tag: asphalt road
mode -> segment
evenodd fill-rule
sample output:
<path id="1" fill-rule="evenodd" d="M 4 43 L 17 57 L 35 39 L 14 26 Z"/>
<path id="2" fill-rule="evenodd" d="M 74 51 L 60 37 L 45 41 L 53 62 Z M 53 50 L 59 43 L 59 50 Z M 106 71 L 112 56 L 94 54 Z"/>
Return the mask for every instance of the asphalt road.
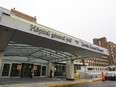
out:
<path id="1" fill-rule="evenodd" d="M 74 86 L 68 86 L 71 87 L 116 87 L 116 81 L 103 81 L 105 82 L 99 81 L 101 82 L 96 82 L 83 84 L 79 84 Z"/>

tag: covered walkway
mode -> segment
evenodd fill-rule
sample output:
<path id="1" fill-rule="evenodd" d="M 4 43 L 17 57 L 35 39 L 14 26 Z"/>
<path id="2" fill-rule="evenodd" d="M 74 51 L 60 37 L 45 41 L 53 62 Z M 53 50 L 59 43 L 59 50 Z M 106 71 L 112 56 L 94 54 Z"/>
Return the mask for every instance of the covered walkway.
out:
<path id="1" fill-rule="evenodd" d="M 0 16 L 0 50 L 6 50 L 5 53 L 5 55 L 11 55 L 26 56 L 39 57 L 42 55 L 43 56 L 42 58 L 53 62 L 56 61 L 60 61 L 69 59 L 73 59 L 86 57 L 90 57 L 104 55 L 108 55 L 108 51 L 105 49 L 101 47 L 97 46 L 85 41 L 74 37 L 63 33 L 52 29 L 42 25 L 38 24 L 17 16 L 17 14 L 12 12 L 12 9 L 11 11 L 4 8 L 0 8 L 1 13 Z M 44 58 L 45 55 L 48 58 L 46 59 Z M 23 12 L 22 14 L 24 15 Z M 18 50 L 19 52 L 16 51 Z M 39 55 L 40 53 L 41 55 Z M 42 51 L 42 54 L 41 53 Z M 53 56 L 54 55 L 56 56 Z"/>
<path id="2" fill-rule="evenodd" d="M 19 59 L 24 57 L 29 59 L 25 61 L 27 62 L 25 63 L 29 62 L 33 63 L 37 62 L 37 59 L 40 59 L 48 62 L 49 64 L 49 69 L 47 70 L 50 70 L 50 67 L 53 67 L 51 63 L 63 61 L 67 61 L 67 76 L 71 74 L 72 75 L 68 77 L 70 78 L 70 77 L 74 79 L 74 67 L 73 60 L 80 58 L 93 57 L 95 57 L 103 55 L 108 55 L 108 53 L 107 49 L 97 46 L 85 41 L 74 37 L 63 33 L 47 27 L 36 23 L 35 19 L 34 22 L 31 20 L 29 19 L 33 18 L 23 13 L 13 10 L 9 10 L 1 7 L 0 10 L 0 66 L 2 70 L 3 68 L 3 62 L 4 56 L 10 58 L 10 56 L 14 57 L 13 56 L 21 62 L 24 59 Z M 17 65 L 17 69 L 21 69 L 20 65 Z M 22 15 L 24 16 L 19 16 L 19 14 Z M 8 60 L 9 59 L 6 59 L 6 63 Z M 10 60 L 13 62 L 14 62 L 14 60 Z M 43 70 L 45 71 L 45 67 Z M 11 66 L 10 64 L 9 67 Z"/>

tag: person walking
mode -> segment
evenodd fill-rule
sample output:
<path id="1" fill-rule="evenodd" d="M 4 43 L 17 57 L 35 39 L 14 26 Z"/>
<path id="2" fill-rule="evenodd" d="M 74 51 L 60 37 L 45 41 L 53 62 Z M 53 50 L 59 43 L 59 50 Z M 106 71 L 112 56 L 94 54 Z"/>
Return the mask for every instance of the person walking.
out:
<path id="1" fill-rule="evenodd" d="M 52 76 L 53 74 L 53 70 L 51 68 L 50 73 L 50 78 L 54 77 Z"/>

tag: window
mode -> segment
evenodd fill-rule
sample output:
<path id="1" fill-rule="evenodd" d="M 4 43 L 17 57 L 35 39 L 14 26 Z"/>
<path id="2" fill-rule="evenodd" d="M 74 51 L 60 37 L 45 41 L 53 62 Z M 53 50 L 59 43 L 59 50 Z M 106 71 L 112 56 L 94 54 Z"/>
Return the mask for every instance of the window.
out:
<path id="1" fill-rule="evenodd" d="M 88 70 L 92 70 L 92 68 L 88 68 Z"/>
<path id="2" fill-rule="evenodd" d="M 101 41 L 98 42 L 101 47 Z"/>
<path id="3" fill-rule="evenodd" d="M 76 71 L 77 70 L 81 70 L 81 66 L 75 66 Z"/>
<path id="4" fill-rule="evenodd" d="M 21 75 L 20 74 L 21 68 L 21 64 L 17 64 L 13 63 L 12 65 L 11 72 L 10 76 L 13 77 Z"/>
<path id="5" fill-rule="evenodd" d="M 4 64 L 2 75 L 3 76 L 9 76 L 10 64 Z"/>

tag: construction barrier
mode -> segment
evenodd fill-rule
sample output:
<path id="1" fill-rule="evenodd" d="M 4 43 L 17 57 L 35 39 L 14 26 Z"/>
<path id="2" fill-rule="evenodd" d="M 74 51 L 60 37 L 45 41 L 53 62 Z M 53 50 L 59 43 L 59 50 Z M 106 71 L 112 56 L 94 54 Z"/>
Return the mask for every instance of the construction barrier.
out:
<path id="1" fill-rule="evenodd" d="M 102 74 L 102 81 L 105 81 L 105 76 L 103 71 Z"/>

